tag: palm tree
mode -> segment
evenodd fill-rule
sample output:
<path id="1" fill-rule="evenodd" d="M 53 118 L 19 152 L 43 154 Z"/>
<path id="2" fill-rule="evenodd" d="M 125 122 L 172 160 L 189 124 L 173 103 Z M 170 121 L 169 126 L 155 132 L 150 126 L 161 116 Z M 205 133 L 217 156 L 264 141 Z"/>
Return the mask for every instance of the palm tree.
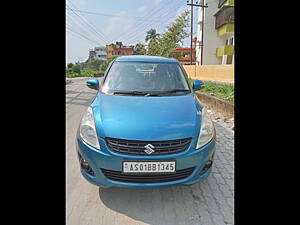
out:
<path id="1" fill-rule="evenodd" d="M 156 30 L 151 28 L 148 32 L 147 30 L 147 36 L 146 34 L 145 41 L 148 42 L 150 40 L 154 39 L 160 35 L 156 33 Z"/>

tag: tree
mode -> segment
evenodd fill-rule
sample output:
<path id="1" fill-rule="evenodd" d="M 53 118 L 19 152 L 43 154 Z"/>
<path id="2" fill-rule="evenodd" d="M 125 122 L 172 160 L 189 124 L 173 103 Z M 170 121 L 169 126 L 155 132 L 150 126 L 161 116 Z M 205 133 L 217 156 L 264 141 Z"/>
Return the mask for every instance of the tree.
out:
<path id="1" fill-rule="evenodd" d="M 156 36 L 156 38 L 150 40 L 148 45 L 147 54 L 150 55 L 162 56 L 167 57 L 171 57 L 173 53 L 173 52 L 176 48 L 180 47 L 179 43 L 183 41 L 183 39 L 189 36 L 189 33 L 185 30 L 188 26 L 188 21 L 189 11 L 184 11 L 176 20 L 167 27 L 168 28 L 166 32 L 160 35 Z M 147 35 L 153 34 L 153 29 L 152 29 L 147 32 Z"/>
<path id="2" fill-rule="evenodd" d="M 73 69 L 71 68 L 75 65 L 72 63 L 68 63 L 67 66 L 68 69 Z"/>
<path id="3" fill-rule="evenodd" d="M 158 34 L 157 34 L 155 29 L 151 28 L 148 32 L 147 30 L 147 34 L 145 38 L 145 42 L 149 42 L 147 41 L 155 39 L 160 35 Z"/>
<path id="4" fill-rule="evenodd" d="M 141 43 L 137 43 L 135 47 L 134 45 L 134 50 L 133 55 L 144 55 L 146 54 L 146 50 L 145 45 Z"/>
<path id="5" fill-rule="evenodd" d="M 105 71 L 107 69 L 109 62 L 108 61 L 105 61 L 101 62 L 101 63 L 99 67 L 100 72 L 101 71 Z"/>
<path id="6" fill-rule="evenodd" d="M 72 67 L 72 72 L 80 74 L 80 65 L 81 64 L 77 63 Z"/>
<path id="7" fill-rule="evenodd" d="M 96 59 L 92 59 L 94 60 L 91 60 L 86 63 L 86 67 L 85 68 L 92 70 L 98 70 L 101 63 L 101 61 Z"/>

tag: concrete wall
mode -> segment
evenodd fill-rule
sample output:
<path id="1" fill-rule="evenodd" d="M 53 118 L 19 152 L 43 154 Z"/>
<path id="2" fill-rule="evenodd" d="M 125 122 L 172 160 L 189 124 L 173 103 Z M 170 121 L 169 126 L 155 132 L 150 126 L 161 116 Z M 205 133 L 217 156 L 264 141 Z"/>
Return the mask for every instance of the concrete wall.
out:
<path id="1" fill-rule="evenodd" d="M 222 82 L 229 83 L 234 83 L 234 65 L 230 64 L 231 65 L 204 65 L 200 66 L 190 65 L 183 65 L 184 68 L 190 78 L 194 79 L 205 80 Z"/>
<path id="2" fill-rule="evenodd" d="M 219 10 L 218 6 L 219 4 L 219 0 L 204 0 L 204 4 L 207 3 L 209 7 L 205 8 L 204 7 L 204 11 L 203 42 L 203 65 L 215 65 L 222 64 L 222 57 L 217 57 L 216 54 L 216 49 L 221 46 L 225 45 L 226 41 L 226 39 L 221 38 L 218 36 L 218 32 L 215 28 L 215 18 L 214 14 L 218 12 Z M 201 40 L 201 31 L 198 29 L 202 29 L 200 24 L 198 26 L 197 40 Z M 201 59 L 200 55 L 201 51 L 200 49 L 197 49 L 197 62 L 199 65 Z M 198 23 L 202 23 L 201 22 L 201 12 L 202 8 L 198 6 L 199 14 Z"/>
<path id="3" fill-rule="evenodd" d="M 214 14 L 218 12 L 219 10 L 218 6 L 219 2 L 219 0 L 204 0 L 206 1 L 204 2 L 208 4 L 208 7 L 204 9 L 204 24 L 203 31 L 204 29 L 203 40 L 203 65 L 211 65 L 222 64 L 222 57 L 216 57 L 216 49 L 221 46 L 225 45 L 226 41 L 218 36 L 217 31 L 215 28 L 215 18 Z"/>

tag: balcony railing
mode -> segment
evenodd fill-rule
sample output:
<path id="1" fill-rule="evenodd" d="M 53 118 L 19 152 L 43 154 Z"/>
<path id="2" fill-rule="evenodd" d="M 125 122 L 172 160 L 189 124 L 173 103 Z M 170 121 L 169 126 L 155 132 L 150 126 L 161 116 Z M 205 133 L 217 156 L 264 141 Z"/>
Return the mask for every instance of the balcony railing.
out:
<path id="1" fill-rule="evenodd" d="M 234 46 L 232 45 L 224 45 L 226 46 L 222 46 L 216 49 L 216 56 L 219 57 L 225 55 L 233 55 L 234 53 Z"/>
<path id="2" fill-rule="evenodd" d="M 225 24 L 230 23 L 234 23 L 234 7 L 229 6 L 222 9 L 215 14 L 216 19 L 215 22 L 215 29 L 217 29 Z"/>

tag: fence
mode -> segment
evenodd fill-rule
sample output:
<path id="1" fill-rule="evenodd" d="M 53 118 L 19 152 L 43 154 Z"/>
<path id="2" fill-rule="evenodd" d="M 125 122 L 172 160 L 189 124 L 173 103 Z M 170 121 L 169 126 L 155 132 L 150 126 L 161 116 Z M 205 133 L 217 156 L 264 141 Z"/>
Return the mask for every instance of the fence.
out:
<path id="1" fill-rule="evenodd" d="M 189 77 L 189 78 L 196 79 L 211 81 L 223 82 L 228 83 L 234 83 L 234 65 L 204 65 L 200 66 L 190 65 L 185 65 L 183 66 Z"/>

